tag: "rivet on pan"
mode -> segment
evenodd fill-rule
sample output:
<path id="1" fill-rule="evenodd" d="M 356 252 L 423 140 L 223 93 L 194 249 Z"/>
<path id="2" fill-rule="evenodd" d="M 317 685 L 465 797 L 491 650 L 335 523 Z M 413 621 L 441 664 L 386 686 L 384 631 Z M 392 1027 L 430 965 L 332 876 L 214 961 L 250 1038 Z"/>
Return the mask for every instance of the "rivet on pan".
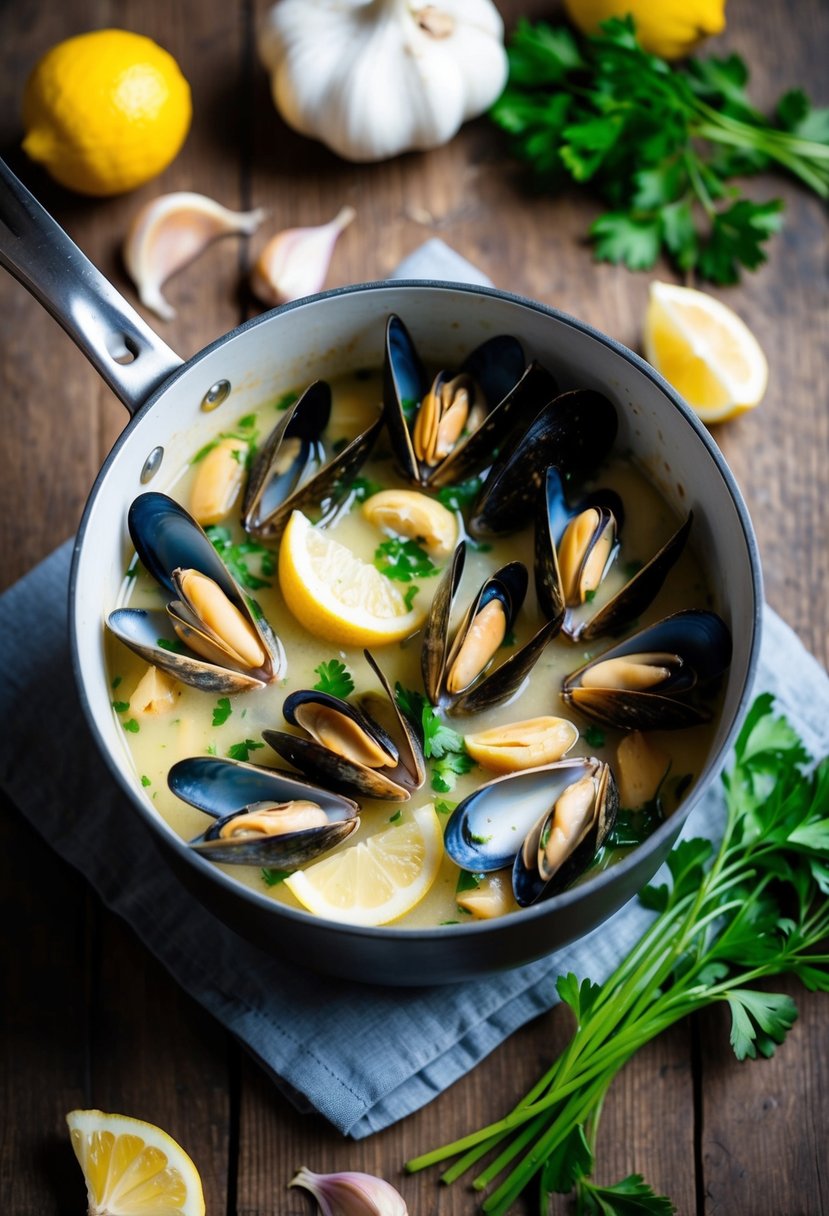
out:
<path id="1" fill-rule="evenodd" d="M 201 401 L 201 410 L 208 412 L 218 407 L 227 397 L 231 390 L 231 383 L 227 380 L 223 379 L 214 383 L 207 391 Z"/>
<path id="2" fill-rule="evenodd" d="M 162 446 L 157 446 L 151 451 L 144 464 L 140 477 L 141 484 L 146 484 L 154 477 L 160 467 L 164 454 L 164 450 Z"/>

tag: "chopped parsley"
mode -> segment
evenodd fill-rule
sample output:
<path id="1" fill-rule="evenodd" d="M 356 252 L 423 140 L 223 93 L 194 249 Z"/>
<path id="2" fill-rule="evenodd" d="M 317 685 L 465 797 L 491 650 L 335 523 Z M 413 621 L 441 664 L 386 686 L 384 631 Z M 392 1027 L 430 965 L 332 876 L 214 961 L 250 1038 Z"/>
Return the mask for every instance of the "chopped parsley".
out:
<path id="1" fill-rule="evenodd" d="M 135 718 L 132 718 L 123 722 L 123 729 L 131 733 L 137 733 L 141 730 L 139 724 Z"/>
<path id="2" fill-rule="evenodd" d="M 264 743 L 249 739 L 243 741 L 230 746 L 227 753 L 228 758 L 235 760 L 244 762 L 248 761 L 250 752 L 264 747 Z"/>
<path id="3" fill-rule="evenodd" d="M 130 702 L 126 701 L 113 701 L 111 704 L 116 713 L 120 714 L 126 712 L 130 707 Z"/>
<path id="4" fill-rule="evenodd" d="M 212 723 L 214 727 L 223 725 L 232 713 L 231 703 L 229 697 L 221 697 L 218 701 L 213 710 Z"/>
<path id="5" fill-rule="evenodd" d="M 456 808 L 458 804 L 455 802 L 440 799 L 436 799 L 434 805 L 436 812 L 440 814 L 451 814 Z"/>
<path id="6" fill-rule="evenodd" d="M 116 675 L 111 682 L 111 687 L 114 692 L 123 681 L 123 675 Z"/>
<path id="7" fill-rule="evenodd" d="M 398 809 L 389 817 L 388 822 L 394 824 L 399 822 L 402 820 L 403 814 L 402 809 Z"/>
<path id="8" fill-rule="evenodd" d="M 421 724 L 422 728 L 424 753 L 427 758 L 441 758 L 450 753 L 464 752 L 465 748 L 463 736 L 443 724 L 437 710 L 425 703 L 421 712 Z"/>
<path id="9" fill-rule="evenodd" d="M 290 871 L 272 868 L 262 868 L 260 872 L 262 879 L 266 886 L 271 887 L 278 885 L 288 878 L 293 871 Z"/>
<path id="10" fill-rule="evenodd" d="M 464 751 L 462 752 L 450 753 L 441 758 L 433 765 L 431 785 L 433 790 L 440 793 L 448 793 L 455 787 L 457 775 L 463 775 L 471 771 L 475 766 L 475 761 Z"/>
<path id="11" fill-rule="evenodd" d="M 215 743 L 212 743 L 207 746 L 206 751 L 207 755 L 217 756 L 217 747 Z"/>
<path id="12" fill-rule="evenodd" d="M 293 390 L 288 390 L 281 395 L 274 403 L 274 409 L 278 411 L 285 411 L 299 399 L 299 395 L 297 391 Z"/>
<path id="13" fill-rule="evenodd" d="M 149 777 L 143 774 L 140 779 L 142 787 L 146 788 L 151 785 L 151 781 Z"/>
<path id="14" fill-rule="evenodd" d="M 604 731 L 595 726 L 590 726 L 584 733 L 585 740 L 590 747 L 600 748 L 605 746 L 606 742 L 606 737 Z"/>
<path id="15" fill-rule="evenodd" d="M 585 602 L 591 603 L 596 599 L 597 589 L 587 589 L 585 592 Z"/>
<path id="16" fill-rule="evenodd" d="M 404 592 L 404 602 L 407 610 L 411 611 L 413 606 L 414 601 L 420 590 L 419 585 L 413 584 Z"/>
<path id="17" fill-rule="evenodd" d="M 186 649 L 182 642 L 178 639 L 168 639 L 159 637 L 156 644 L 162 649 L 172 653 L 181 654 L 186 653 Z"/>
<path id="18" fill-rule="evenodd" d="M 461 894 L 467 891 L 478 889 L 481 881 L 486 876 L 482 873 L 475 873 L 464 870 L 461 870 L 458 877 L 456 888 L 456 894 Z"/>
<path id="19" fill-rule="evenodd" d="M 354 690 L 355 686 L 352 675 L 346 664 L 336 659 L 332 659 L 319 664 L 314 670 L 321 679 L 312 687 L 317 691 L 342 698 L 348 697 Z"/>
<path id="20" fill-rule="evenodd" d="M 409 423 L 413 422 L 420 404 L 419 400 L 415 398 L 401 398 L 401 407 L 405 420 Z"/>
<path id="21" fill-rule="evenodd" d="M 479 493 L 482 482 L 480 477 L 473 477 L 468 480 L 441 488 L 438 492 L 438 498 L 442 505 L 451 510 L 460 510 L 471 505 Z"/>
<path id="22" fill-rule="evenodd" d="M 369 478 L 359 477 L 351 483 L 351 490 L 357 502 L 363 502 L 368 498 L 382 491 L 384 487 L 379 483 Z"/>
<path id="23" fill-rule="evenodd" d="M 473 843 L 480 845 L 484 845 L 488 843 L 493 839 L 493 835 L 491 834 L 484 836 L 477 834 L 471 834 L 470 837 Z M 542 836 L 541 844 L 545 846 L 549 838 L 549 828 L 544 829 L 547 833 L 546 837 Z"/>
<path id="24" fill-rule="evenodd" d="M 248 538 L 241 542 L 235 544 L 229 529 L 220 525 L 207 525 L 204 529 L 214 548 L 227 566 L 236 581 L 249 590 L 253 591 L 273 586 L 269 580 L 274 574 L 276 570 L 275 556 L 272 552 L 257 542 Z M 258 568 L 252 569 L 249 563 L 254 558 L 258 563 Z"/>
<path id="25" fill-rule="evenodd" d="M 376 568 L 388 578 L 409 583 L 414 578 L 429 578 L 439 573 L 439 567 L 434 564 L 425 550 L 413 540 L 391 537 L 379 545 L 375 551 L 374 562 Z"/>

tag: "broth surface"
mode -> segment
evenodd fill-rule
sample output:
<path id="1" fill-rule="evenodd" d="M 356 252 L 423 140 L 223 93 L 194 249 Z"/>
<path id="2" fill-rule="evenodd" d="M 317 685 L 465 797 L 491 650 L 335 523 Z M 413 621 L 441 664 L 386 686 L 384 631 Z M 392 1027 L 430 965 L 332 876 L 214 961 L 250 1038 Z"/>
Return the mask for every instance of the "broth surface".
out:
<path id="1" fill-rule="evenodd" d="M 115 711 L 125 729 L 137 779 L 151 804 L 179 835 L 188 840 L 206 830 L 210 817 L 178 800 L 167 788 L 167 771 L 180 758 L 208 754 L 227 756 L 231 748 L 247 741 L 250 762 L 272 767 L 288 767 L 261 739 L 262 728 L 287 729 L 281 710 L 285 696 L 296 689 L 312 688 L 319 678 L 314 669 L 323 661 L 340 658 L 353 674 L 356 695 L 381 690 L 360 649 L 344 648 L 310 635 L 285 607 L 277 584 L 275 543 L 271 553 L 236 554 L 259 585 L 252 592 L 285 648 L 287 659 L 286 677 L 262 689 L 230 697 L 230 714 L 220 712 L 219 696 L 178 683 L 175 708 L 161 716 L 135 715 L 129 708 L 130 696 L 148 664 L 108 634 L 107 643 Z M 606 637 L 586 645 L 559 636 L 548 644 L 526 683 L 509 702 L 475 715 L 442 715 L 451 728 L 465 735 L 507 722 L 547 715 L 570 719 L 581 735 L 568 757 L 591 755 L 613 762 L 622 731 L 599 730 L 559 698 L 561 679 L 614 643 Z M 599 609 L 665 542 L 681 522 L 634 464 L 614 454 L 588 485 L 614 489 L 626 507 L 620 553 L 590 608 Z M 453 627 L 484 580 L 507 561 L 522 560 L 530 570 L 530 588 L 514 629 L 514 645 L 521 645 L 544 623 L 536 603 L 533 581 L 533 535 L 531 526 L 519 534 L 468 547 L 464 574 L 453 617 Z M 361 431 L 376 416 L 382 397 L 382 374 L 363 372 L 332 379 L 333 408 L 325 439 L 327 453 Z M 671 757 L 671 768 L 660 793 L 663 812 L 670 815 L 699 776 L 710 747 L 714 723 L 679 731 L 649 732 L 648 738 Z M 456 803 L 495 774 L 476 766 L 446 793 L 432 789 L 432 766 L 427 759 L 427 780 L 408 804 L 360 799 L 362 826 L 340 849 L 398 822 L 399 812 L 434 799 L 443 823 Z M 692 538 L 652 605 L 626 634 L 680 609 L 710 607 L 711 599 L 694 552 Z M 473 919 L 455 903 L 459 868 L 447 857 L 428 896 L 395 925 L 417 927 Z M 326 531 L 368 563 L 385 535 L 366 521 L 353 492 Z M 422 692 L 419 633 L 401 643 L 374 648 L 373 654 L 391 683 Z M 394 470 L 385 430 L 359 477 L 384 489 L 413 488 Z M 278 410 L 293 393 L 241 419 L 223 418 L 216 425 L 262 443 L 279 417 Z M 170 597 L 134 562 L 120 604 L 157 609 Z M 291 906 L 301 906 L 280 881 L 270 885 L 256 866 L 223 866 L 236 880 Z M 167 491 L 187 508 L 199 462 L 197 457 Z M 229 518 L 207 533 L 239 543 L 248 541 L 240 525 L 238 502 Z M 416 579 L 418 607 L 429 604 L 445 565 L 434 578 Z M 609 865 L 622 851 L 604 849 L 595 865 Z M 510 654 L 510 636 L 494 662 Z"/>

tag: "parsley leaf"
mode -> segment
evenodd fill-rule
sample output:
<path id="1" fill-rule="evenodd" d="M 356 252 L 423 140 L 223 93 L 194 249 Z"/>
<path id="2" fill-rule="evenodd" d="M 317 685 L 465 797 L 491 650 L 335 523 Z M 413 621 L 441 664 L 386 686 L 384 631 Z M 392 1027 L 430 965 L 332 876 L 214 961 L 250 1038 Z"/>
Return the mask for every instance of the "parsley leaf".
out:
<path id="1" fill-rule="evenodd" d="M 379 483 L 370 479 L 362 477 L 357 477 L 351 484 L 351 491 L 354 497 L 357 502 L 363 502 L 370 497 L 382 491 L 384 487 Z"/>
<path id="2" fill-rule="evenodd" d="M 138 722 L 134 717 L 123 722 L 122 725 L 124 730 L 131 733 L 139 733 L 140 729 L 140 726 Z"/>
<path id="3" fill-rule="evenodd" d="M 315 690 L 337 697 L 346 698 L 354 691 L 355 685 L 352 675 L 344 662 L 336 659 L 321 662 L 313 671 L 320 677 L 319 681 L 313 686 Z"/>
<path id="4" fill-rule="evenodd" d="M 142 775 L 140 779 L 142 787 L 146 788 L 152 784 L 151 780 L 148 776 Z"/>
<path id="5" fill-rule="evenodd" d="M 463 482 L 443 487 L 438 491 L 438 499 L 442 505 L 451 510 L 461 510 L 471 505 L 477 497 L 483 480 L 479 477 L 475 476 Z"/>
<path id="6" fill-rule="evenodd" d="M 404 602 L 408 611 L 411 611 L 415 598 L 420 593 L 420 588 L 417 584 L 413 584 L 407 588 L 404 594 Z"/>
<path id="7" fill-rule="evenodd" d="M 266 886 L 272 887 L 281 883 L 291 875 L 292 871 L 272 868 L 261 868 L 260 873 L 261 877 Z"/>
<path id="8" fill-rule="evenodd" d="M 115 712 L 119 714 L 126 712 L 130 707 L 130 702 L 126 701 L 113 701 L 111 704 Z"/>
<path id="9" fill-rule="evenodd" d="M 578 40 L 567 30 L 520 20 L 509 44 L 510 75 L 507 87 L 490 112 L 493 121 L 509 133 L 517 155 L 530 164 L 538 183 L 557 190 L 571 180 L 602 196 L 608 208 L 589 228 L 597 258 L 639 269 L 649 268 L 664 250 L 682 271 L 693 269 L 718 283 L 735 282 L 741 267 L 754 268 L 766 258 L 762 246 L 780 224 L 780 202 L 754 202 L 741 197 L 730 179 L 774 166 L 793 174 L 823 198 L 829 197 L 829 109 L 814 109 L 801 89 L 789 90 L 777 103 L 775 123 L 752 106 L 747 92 L 748 70 L 740 57 L 691 59 L 676 67 L 639 47 L 632 17 L 605 21 L 596 35 Z"/>
<path id="10" fill-rule="evenodd" d="M 427 578 L 438 574 L 440 568 L 433 563 L 424 549 L 413 540 L 391 537 L 379 545 L 375 551 L 374 562 L 377 569 L 387 577 L 398 581 L 409 582 L 414 578 Z"/>
<path id="11" fill-rule="evenodd" d="M 249 753 L 254 750 L 264 748 L 264 743 L 249 739 L 245 739 L 244 741 L 231 745 L 227 752 L 228 758 L 239 761 L 245 762 L 249 760 Z"/>
<path id="12" fill-rule="evenodd" d="M 652 1216 L 670 1216 L 677 1211 L 669 1198 L 656 1194 L 640 1175 L 632 1174 L 614 1184 L 602 1186 L 582 1179 L 579 1188 L 584 1204 L 584 1212 L 589 1216 Z"/>
<path id="13" fill-rule="evenodd" d="M 424 754 L 427 758 L 440 758 L 451 752 L 459 752 L 464 750 L 464 744 L 463 737 L 457 732 L 443 724 L 438 711 L 428 704 L 424 704 L 421 713 L 421 720 Z"/>
<path id="14" fill-rule="evenodd" d="M 433 790 L 440 793 L 449 793 L 454 787 L 458 776 L 470 772 L 475 766 L 475 761 L 465 751 L 448 753 L 432 766 L 432 776 L 431 785 Z"/>
<path id="15" fill-rule="evenodd" d="M 281 412 L 286 410 L 296 402 L 299 398 L 299 393 L 294 390 L 288 390 L 278 397 L 274 403 L 274 409 Z"/>
<path id="16" fill-rule="evenodd" d="M 220 525 L 207 525 L 204 530 L 219 555 L 227 566 L 238 583 L 247 589 L 253 591 L 273 586 L 269 579 L 276 571 L 274 554 L 262 545 L 250 538 L 235 544 L 229 529 Z M 253 558 L 257 569 L 252 571 L 250 563 Z"/>
<path id="17" fill-rule="evenodd" d="M 212 719 L 212 724 L 214 727 L 223 725 L 232 713 L 231 703 L 229 697 L 221 697 L 218 701 L 213 710 Z"/>

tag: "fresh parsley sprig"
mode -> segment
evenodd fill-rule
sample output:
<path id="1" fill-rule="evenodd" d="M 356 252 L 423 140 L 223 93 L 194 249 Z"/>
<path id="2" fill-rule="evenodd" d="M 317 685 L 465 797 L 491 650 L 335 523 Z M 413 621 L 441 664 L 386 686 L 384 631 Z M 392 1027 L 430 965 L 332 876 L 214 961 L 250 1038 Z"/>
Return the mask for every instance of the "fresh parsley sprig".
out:
<path id="1" fill-rule="evenodd" d="M 724 284 L 736 282 L 741 266 L 752 270 L 765 260 L 764 243 L 781 226 L 781 201 L 757 202 L 741 197 L 731 178 L 779 166 L 797 177 L 823 198 L 829 197 L 829 109 L 814 109 L 801 89 L 785 93 L 776 106 L 776 126 L 752 106 L 746 92 L 748 68 L 736 54 L 724 59 L 691 60 L 683 67 L 674 67 L 638 46 L 632 17 L 604 22 L 598 35 L 580 40 L 568 29 L 521 21 L 509 45 L 510 73 L 507 88 L 490 113 L 495 122 L 511 134 L 517 154 L 529 162 L 541 183 L 555 189 L 568 180 L 589 184 L 611 208 L 589 228 L 597 258 L 644 270 L 652 266 L 663 249 L 682 271 L 695 269 L 702 277 Z"/>
<path id="2" fill-rule="evenodd" d="M 374 562 L 377 569 L 388 578 L 409 583 L 415 578 L 428 578 L 440 573 L 440 568 L 432 562 L 428 554 L 415 540 L 391 537 L 379 544 L 375 551 Z"/>
<path id="3" fill-rule="evenodd" d="M 785 718 L 773 714 L 771 695 L 757 698 L 737 739 L 734 766 L 723 777 L 726 800 L 725 832 L 718 850 L 707 838 L 680 841 L 668 857 L 670 883 L 646 887 L 639 899 L 657 914 L 649 929 L 603 985 L 568 974 L 557 979 L 558 994 L 575 1014 L 576 1028 L 568 1048 L 507 1117 L 406 1165 L 412 1171 L 458 1156 L 442 1178 L 451 1183 L 492 1149 L 499 1151 L 473 1183 L 483 1189 L 505 1175 L 483 1204 L 485 1212 L 502 1216 L 531 1181 L 538 1184 L 542 1211 L 553 1194 L 578 1189 L 583 1211 L 604 1213 L 671 1213 L 672 1205 L 633 1174 L 609 1189 L 592 1183 L 595 1133 L 604 1096 L 620 1068 L 641 1047 L 686 1015 L 717 1003 L 727 1003 L 731 1014 L 731 1043 L 738 1060 L 771 1055 L 792 1026 L 798 1011 L 788 995 L 757 989 L 757 982 L 785 974 L 796 975 L 809 990 L 829 991 L 829 756 L 808 774 L 803 771 L 810 761 L 797 735 Z"/>
<path id="4" fill-rule="evenodd" d="M 336 659 L 321 662 L 313 671 L 320 677 L 317 683 L 312 686 L 315 690 L 341 698 L 347 698 L 354 690 L 355 686 L 352 674 L 344 662 Z"/>
<path id="5" fill-rule="evenodd" d="M 475 766 L 475 761 L 467 752 L 463 736 L 443 723 L 439 713 L 424 696 L 397 683 L 395 687 L 395 696 L 398 706 L 420 732 L 425 758 L 433 760 L 431 786 L 436 793 L 448 793 L 454 788 L 458 776 L 470 772 Z"/>

